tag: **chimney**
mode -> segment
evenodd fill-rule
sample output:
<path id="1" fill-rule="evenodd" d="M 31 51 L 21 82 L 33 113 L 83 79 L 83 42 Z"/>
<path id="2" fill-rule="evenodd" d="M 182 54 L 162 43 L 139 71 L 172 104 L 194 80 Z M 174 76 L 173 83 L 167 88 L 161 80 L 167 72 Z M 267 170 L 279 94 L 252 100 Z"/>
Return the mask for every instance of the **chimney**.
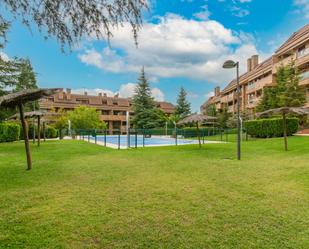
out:
<path id="1" fill-rule="evenodd" d="M 66 94 L 67 100 L 70 100 L 71 98 L 71 89 L 69 88 L 66 89 Z"/>
<path id="2" fill-rule="evenodd" d="M 64 98 L 64 94 L 63 89 L 61 89 L 58 94 L 58 98 L 61 100 L 65 99 Z"/>
<path id="3" fill-rule="evenodd" d="M 218 86 L 216 87 L 215 87 L 214 91 L 214 95 L 217 96 L 221 95 L 220 94 L 220 87 Z"/>
<path id="4" fill-rule="evenodd" d="M 100 97 L 102 97 L 102 93 L 101 92 L 97 95 Z"/>
<path id="5" fill-rule="evenodd" d="M 107 94 L 105 92 L 103 96 L 106 97 L 107 97 Z"/>
<path id="6" fill-rule="evenodd" d="M 114 95 L 115 98 L 118 98 L 119 96 L 118 92 L 117 94 Z"/>
<path id="7" fill-rule="evenodd" d="M 253 55 L 251 58 L 251 70 L 255 69 L 258 65 L 259 63 L 259 56 L 257 55 Z"/>
<path id="8" fill-rule="evenodd" d="M 84 94 L 86 97 L 88 95 L 87 91 L 85 91 Z"/>
<path id="9" fill-rule="evenodd" d="M 247 72 L 250 72 L 252 69 L 252 64 L 251 66 L 252 62 L 251 58 L 248 58 L 247 61 Z"/>

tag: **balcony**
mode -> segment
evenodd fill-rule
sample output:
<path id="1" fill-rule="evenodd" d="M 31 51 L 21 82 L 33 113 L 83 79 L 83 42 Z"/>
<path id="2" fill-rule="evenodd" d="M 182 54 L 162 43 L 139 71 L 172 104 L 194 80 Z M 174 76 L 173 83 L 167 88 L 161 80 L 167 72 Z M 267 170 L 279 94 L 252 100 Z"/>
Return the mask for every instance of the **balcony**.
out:
<path id="1" fill-rule="evenodd" d="M 248 85 L 247 92 L 247 93 L 251 93 L 259 90 L 264 88 L 265 86 L 273 84 L 272 83 L 272 75 L 268 75 L 268 76 L 261 79 L 257 81 L 252 85 L 249 87 Z"/>
<path id="2" fill-rule="evenodd" d="M 255 97 L 257 98 L 253 98 L 249 100 L 248 99 L 247 105 L 246 107 L 250 109 L 253 108 L 255 108 L 258 104 L 261 99 L 261 97 Z"/>
<path id="3" fill-rule="evenodd" d="M 309 62 L 309 53 L 301 57 L 298 57 L 296 60 L 296 64 L 295 62 L 296 66 L 300 66 L 304 64 Z"/>
<path id="4" fill-rule="evenodd" d="M 309 71 L 305 71 L 307 72 L 304 72 L 300 74 L 300 80 L 299 85 L 305 86 L 303 85 L 309 85 Z"/>
<path id="5" fill-rule="evenodd" d="M 297 58 L 301 58 L 307 55 L 309 55 L 309 47 L 305 48 L 297 52 Z"/>
<path id="6" fill-rule="evenodd" d="M 273 65 L 273 70 L 272 68 L 273 73 L 276 73 L 278 68 L 282 65 L 284 65 L 284 66 L 289 64 L 290 63 L 295 59 L 295 55 L 294 54 L 278 61 L 277 63 Z"/>
<path id="7" fill-rule="evenodd" d="M 104 121 L 126 121 L 126 116 L 124 115 L 100 115 L 100 119 Z"/>

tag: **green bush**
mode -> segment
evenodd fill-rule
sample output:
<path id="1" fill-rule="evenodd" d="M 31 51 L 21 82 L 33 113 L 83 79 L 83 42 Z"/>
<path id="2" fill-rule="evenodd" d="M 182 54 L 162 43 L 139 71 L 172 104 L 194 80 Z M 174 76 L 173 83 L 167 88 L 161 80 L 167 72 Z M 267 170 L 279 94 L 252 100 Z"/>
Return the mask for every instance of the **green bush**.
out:
<path id="1" fill-rule="evenodd" d="M 54 127 L 48 126 L 46 124 L 45 129 L 45 138 L 56 138 L 57 136 L 57 131 Z M 32 139 L 33 137 L 33 132 L 35 128 L 35 134 L 36 138 L 38 137 L 37 130 L 37 125 L 34 125 L 31 123 L 28 128 L 28 133 L 29 139 Z M 40 130 L 40 137 L 43 138 L 43 125 L 41 125 Z M 20 132 L 21 136 L 20 136 L 23 140 L 23 131 L 21 126 Z"/>
<path id="2" fill-rule="evenodd" d="M 252 136 L 261 138 L 278 137 L 282 137 L 283 135 L 283 119 L 281 118 L 271 118 L 267 119 L 262 119 L 245 121 L 244 126 L 248 134 Z M 287 135 L 289 136 L 295 133 L 298 129 L 299 119 L 297 118 L 287 118 Z"/>
<path id="3" fill-rule="evenodd" d="M 19 140 L 20 134 L 20 127 L 18 124 L 9 122 L 3 122 L 1 123 L 0 124 L 0 142 L 10 142 Z"/>
<path id="4" fill-rule="evenodd" d="M 57 136 L 57 131 L 54 127 L 48 126 L 46 126 L 45 129 L 45 137 L 48 138 L 56 138 Z M 43 137 L 43 130 L 41 130 L 41 137 Z"/>

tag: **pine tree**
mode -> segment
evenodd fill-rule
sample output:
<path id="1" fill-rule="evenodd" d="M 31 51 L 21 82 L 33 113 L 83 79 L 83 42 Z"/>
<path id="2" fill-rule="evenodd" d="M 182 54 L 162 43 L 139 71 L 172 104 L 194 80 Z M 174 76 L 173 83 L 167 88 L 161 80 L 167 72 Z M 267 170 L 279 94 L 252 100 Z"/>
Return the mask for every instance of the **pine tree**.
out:
<path id="1" fill-rule="evenodd" d="M 284 78 L 282 79 L 284 86 L 279 94 L 279 102 L 280 106 L 285 107 L 297 107 L 301 106 L 306 102 L 305 93 L 305 89 L 299 86 L 300 75 L 299 74 L 298 70 L 293 61 L 290 64 L 285 67 L 284 68 L 285 73 L 284 74 Z"/>
<path id="2" fill-rule="evenodd" d="M 181 116 L 179 117 L 183 118 L 187 116 L 190 115 L 191 111 L 190 104 L 187 100 L 186 98 L 187 94 L 184 88 L 182 87 L 181 86 L 180 91 L 177 100 L 177 106 L 176 104 L 175 114 Z"/>
<path id="3" fill-rule="evenodd" d="M 37 88 L 36 82 L 36 76 L 33 70 L 33 68 L 29 60 L 30 59 L 21 59 L 19 69 L 20 67 L 20 72 L 18 76 L 18 80 L 14 87 L 16 92 L 24 89 L 30 89 Z"/>
<path id="4" fill-rule="evenodd" d="M 133 99 L 133 106 L 134 116 L 132 122 L 135 128 L 146 128 L 144 129 L 154 128 L 159 125 L 161 117 L 158 110 L 155 105 L 154 99 L 151 95 L 151 90 L 148 82 L 145 75 L 144 68 L 142 68 L 141 74 L 138 80 L 138 82 Z"/>
<path id="5" fill-rule="evenodd" d="M 305 95 L 305 90 L 299 86 L 299 82 L 300 78 L 298 70 L 295 66 L 294 62 L 292 62 L 286 66 L 282 65 L 278 68 L 276 78 L 276 86 L 269 88 L 264 88 L 263 95 L 262 99 L 257 107 L 257 111 L 259 112 L 271 109 L 282 107 L 297 107 L 301 106 L 306 102 Z"/>

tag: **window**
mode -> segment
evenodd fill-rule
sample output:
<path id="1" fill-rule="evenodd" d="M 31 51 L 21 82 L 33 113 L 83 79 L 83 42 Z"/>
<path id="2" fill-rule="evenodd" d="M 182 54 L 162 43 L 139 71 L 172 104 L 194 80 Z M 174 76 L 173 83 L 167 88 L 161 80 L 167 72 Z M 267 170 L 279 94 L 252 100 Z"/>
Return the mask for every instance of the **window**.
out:
<path id="1" fill-rule="evenodd" d="M 306 71 L 300 74 L 300 79 L 303 80 L 309 78 L 309 71 Z"/>
<path id="2" fill-rule="evenodd" d="M 85 99 L 76 99 L 76 102 L 80 104 L 89 104 L 89 100 Z"/>
<path id="3" fill-rule="evenodd" d="M 105 105 L 107 105 L 107 100 L 102 100 L 102 104 Z"/>
<path id="4" fill-rule="evenodd" d="M 118 105 L 118 101 L 117 100 L 113 100 L 113 105 Z"/>
<path id="5" fill-rule="evenodd" d="M 109 111 L 107 110 L 102 110 L 102 115 L 109 115 Z"/>
<path id="6" fill-rule="evenodd" d="M 303 46 L 304 47 L 299 48 L 297 53 L 297 57 L 299 58 L 305 56 L 309 54 L 309 47 L 307 48 Z"/>

